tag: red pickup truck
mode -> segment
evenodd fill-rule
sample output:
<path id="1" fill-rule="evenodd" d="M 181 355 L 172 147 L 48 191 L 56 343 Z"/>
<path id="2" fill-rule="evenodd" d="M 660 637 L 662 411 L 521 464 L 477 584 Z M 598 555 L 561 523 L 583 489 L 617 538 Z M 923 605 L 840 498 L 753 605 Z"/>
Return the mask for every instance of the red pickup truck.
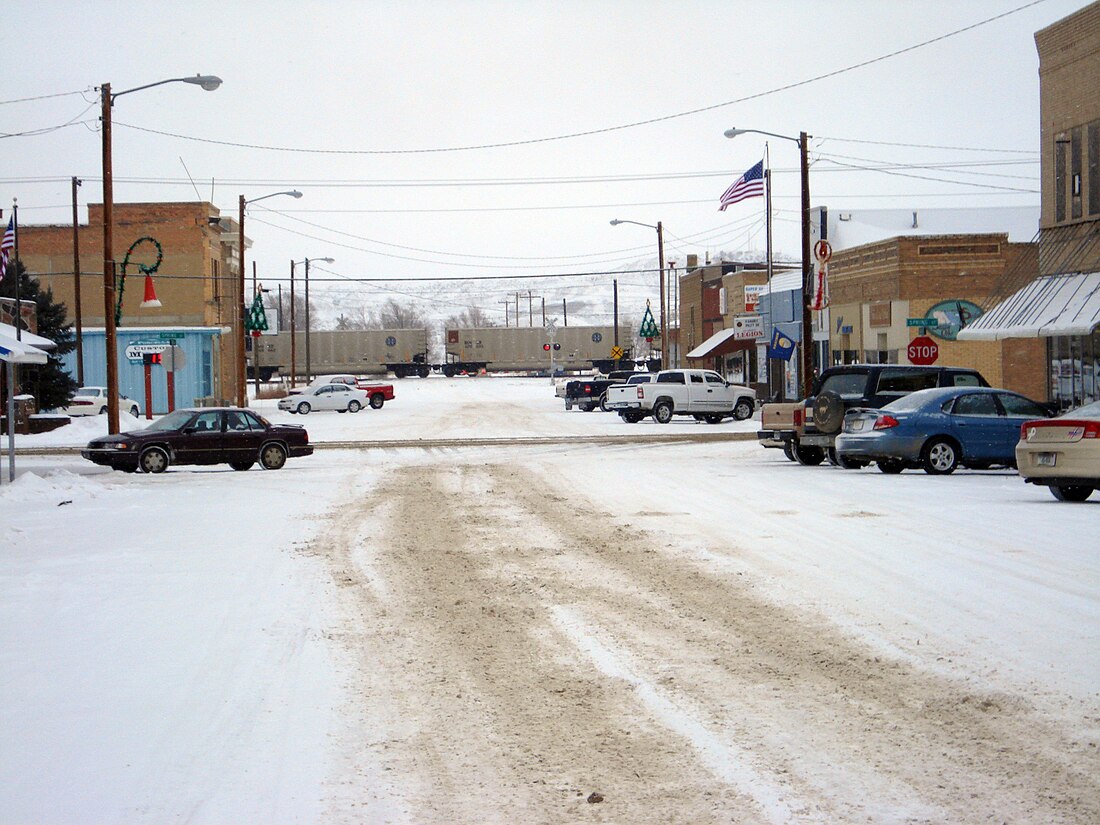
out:
<path id="1" fill-rule="evenodd" d="M 369 379 L 348 374 L 317 376 L 308 386 L 315 387 L 332 383 L 339 383 L 354 387 L 367 393 L 369 406 L 374 409 L 381 409 L 386 401 L 393 400 L 395 396 L 393 384 L 372 383 Z M 293 395 L 303 391 L 299 389 L 291 389 L 288 394 Z"/>

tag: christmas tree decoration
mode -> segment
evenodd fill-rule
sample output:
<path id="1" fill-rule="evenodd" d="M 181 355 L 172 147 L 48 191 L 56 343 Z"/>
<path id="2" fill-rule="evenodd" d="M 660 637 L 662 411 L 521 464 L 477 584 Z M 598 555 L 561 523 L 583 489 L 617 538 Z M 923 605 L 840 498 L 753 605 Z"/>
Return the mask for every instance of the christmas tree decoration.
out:
<path id="1" fill-rule="evenodd" d="M 660 337 L 660 333 L 652 314 L 649 301 L 647 299 L 645 311 L 639 331 L 639 336 L 645 338 L 648 342 L 652 342 L 655 338 Z"/>
<path id="2" fill-rule="evenodd" d="M 161 244 L 155 239 L 149 236 L 143 236 L 135 241 L 129 248 L 121 264 L 121 275 L 116 282 L 117 296 L 115 315 L 116 326 L 121 323 L 122 308 L 126 274 L 131 255 L 138 246 L 145 242 L 150 242 L 156 247 L 157 257 L 153 264 L 138 264 L 139 270 L 146 276 L 145 295 L 141 307 L 158 307 L 163 305 L 157 300 L 153 289 L 151 276 L 159 267 L 163 259 L 163 250 Z"/>
<path id="3" fill-rule="evenodd" d="M 250 332 L 253 337 L 259 337 L 261 334 L 269 329 L 262 298 L 262 289 L 257 288 L 253 302 L 249 310 L 246 322 L 246 329 Z"/>

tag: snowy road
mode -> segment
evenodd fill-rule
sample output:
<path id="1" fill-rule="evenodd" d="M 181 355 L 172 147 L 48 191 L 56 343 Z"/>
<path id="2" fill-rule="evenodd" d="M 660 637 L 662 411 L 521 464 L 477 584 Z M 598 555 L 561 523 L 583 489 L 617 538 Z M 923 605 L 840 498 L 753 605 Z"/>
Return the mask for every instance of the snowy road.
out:
<path id="1" fill-rule="evenodd" d="M 158 477 L 104 473 L 72 457 L 24 457 L 25 476 L 0 491 L 0 822 L 553 823 L 565 822 L 914 823 L 1076 823 L 1100 821 L 1100 568 L 1095 539 L 1100 502 L 1065 506 L 1007 472 L 961 472 L 949 477 L 799 467 L 751 443 L 591 444 L 320 451 L 275 473 L 180 468 Z M 500 384 L 491 409 L 459 398 L 473 435 L 543 436 L 557 414 L 565 427 L 597 435 L 617 430 L 611 417 L 562 412 L 526 386 Z M 405 427 L 378 417 L 394 437 L 445 436 L 422 408 Z M 309 417 L 323 440 L 341 440 L 352 416 Z"/>

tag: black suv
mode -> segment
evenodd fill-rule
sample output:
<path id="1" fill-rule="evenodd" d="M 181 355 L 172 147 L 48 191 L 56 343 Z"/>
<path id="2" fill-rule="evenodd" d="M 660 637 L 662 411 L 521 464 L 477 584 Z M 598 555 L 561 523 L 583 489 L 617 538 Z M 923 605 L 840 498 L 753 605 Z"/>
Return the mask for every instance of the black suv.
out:
<path id="1" fill-rule="evenodd" d="M 833 448 L 835 436 L 841 430 L 846 410 L 858 407 L 877 408 L 918 390 L 940 387 L 975 386 L 989 387 L 988 383 L 977 370 L 968 368 L 882 364 L 852 364 L 827 368 L 813 383 L 813 395 L 805 401 L 804 431 L 799 435 L 796 456 L 801 464 L 819 464 Z"/>

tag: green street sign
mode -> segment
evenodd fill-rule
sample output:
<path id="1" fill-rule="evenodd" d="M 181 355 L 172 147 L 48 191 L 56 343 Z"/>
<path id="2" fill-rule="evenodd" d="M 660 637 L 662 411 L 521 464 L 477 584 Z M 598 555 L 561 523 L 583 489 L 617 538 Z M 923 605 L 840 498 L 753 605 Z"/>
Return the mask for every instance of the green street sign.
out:
<path id="1" fill-rule="evenodd" d="M 938 319 L 934 318 L 908 318 L 906 323 L 907 327 L 938 327 Z"/>

